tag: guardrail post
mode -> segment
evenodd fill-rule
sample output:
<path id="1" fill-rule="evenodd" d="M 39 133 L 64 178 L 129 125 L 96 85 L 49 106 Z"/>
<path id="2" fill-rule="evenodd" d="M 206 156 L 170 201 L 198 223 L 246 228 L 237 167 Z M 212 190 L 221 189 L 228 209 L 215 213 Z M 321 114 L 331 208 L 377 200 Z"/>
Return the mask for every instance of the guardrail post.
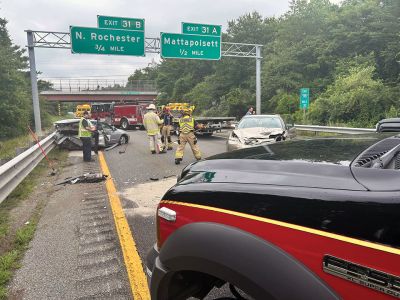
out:
<path id="1" fill-rule="evenodd" d="M 31 30 L 27 30 L 27 37 L 29 58 L 30 70 L 30 77 L 31 81 L 32 95 L 34 115 L 35 127 L 35 131 L 37 135 L 42 135 L 40 109 L 38 92 L 37 81 L 37 77 L 35 60 L 34 47 L 33 33 Z"/>

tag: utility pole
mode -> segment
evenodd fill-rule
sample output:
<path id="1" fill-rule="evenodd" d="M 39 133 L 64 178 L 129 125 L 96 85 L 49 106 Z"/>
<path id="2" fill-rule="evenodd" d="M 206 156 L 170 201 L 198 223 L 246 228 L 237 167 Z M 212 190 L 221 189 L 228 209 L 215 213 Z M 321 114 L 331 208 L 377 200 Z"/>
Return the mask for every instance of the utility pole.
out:
<path id="1" fill-rule="evenodd" d="M 31 30 L 27 30 L 28 53 L 29 53 L 30 74 L 32 93 L 33 106 L 35 126 L 35 131 L 38 136 L 42 135 L 41 123 L 40 110 L 38 90 L 37 83 L 37 76 L 35 60 L 33 33 Z"/>
<path id="2" fill-rule="evenodd" d="M 258 45 L 256 47 L 256 114 L 261 114 L 261 58 L 262 60 L 261 53 L 261 47 L 262 46 Z"/>

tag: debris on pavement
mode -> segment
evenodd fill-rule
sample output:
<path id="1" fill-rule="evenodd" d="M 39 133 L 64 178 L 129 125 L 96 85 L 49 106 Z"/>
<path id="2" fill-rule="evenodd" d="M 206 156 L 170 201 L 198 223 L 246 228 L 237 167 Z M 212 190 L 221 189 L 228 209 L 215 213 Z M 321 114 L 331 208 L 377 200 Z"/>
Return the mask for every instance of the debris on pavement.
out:
<path id="1" fill-rule="evenodd" d="M 79 176 L 73 177 L 69 177 L 67 178 L 63 181 L 56 184 L 57 185 L 67 184 L 86 183 L 94 183 L 104 181 L 109 176 L 101 173 L 83 173 L 85 174 Z"/>
<path id="2" fill-rule="evenodd" d="M 150 177 L 150 180 L 154 181 L 158 181 L 160 179 L 158 178 Z"/>
<path id="3" fill-rule="evenodd" d="M 111 146 L 107 148 L 105 148 L 105 151 L 107 151 L 111 150 L 116 147 L 120 145 L 117 143 L 115 144 L 114 144 Z"/>

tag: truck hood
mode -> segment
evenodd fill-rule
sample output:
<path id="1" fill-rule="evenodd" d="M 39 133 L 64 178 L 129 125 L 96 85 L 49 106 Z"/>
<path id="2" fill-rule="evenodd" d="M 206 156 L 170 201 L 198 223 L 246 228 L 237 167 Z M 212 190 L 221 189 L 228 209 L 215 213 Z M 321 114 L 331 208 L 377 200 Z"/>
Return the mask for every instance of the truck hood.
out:
<path id="1" fill-rule="evenodd" d="M 348 190 L 366 190 L 364 186 L 360 185 L 353 177 L 349 166 L 345 166 L 326 164 L 310 164 L 303 161 L 266 161 L 233 159 L 231 160 L 216 160 L 199 162 L 190 167 L 190 171 L 185 174 L 177 184 L 182 185 L 197 183 L 219 183 L 242 184 L 254 184 L 299 187 L 307 187 L 327 189 Z"/>
<path id="2" fill-rule="evenodd" d="M 292 140 L 238 150 L 220 154 L 210 157 L 206 160 L 192 164 L 183 170 L 179 184 L 184 184 L 205 182 L 214 183 L 234 183 L 275 185 L 301 187 L 308 187 L 345 190 L 366 190 L 366 186 L 359 184 L 354 178 L 350 166 L 351 162 L 364 150 L 385 137 L 379 134 L 372 135 L 346 136 L 341 137 L 303 140 Z"/>

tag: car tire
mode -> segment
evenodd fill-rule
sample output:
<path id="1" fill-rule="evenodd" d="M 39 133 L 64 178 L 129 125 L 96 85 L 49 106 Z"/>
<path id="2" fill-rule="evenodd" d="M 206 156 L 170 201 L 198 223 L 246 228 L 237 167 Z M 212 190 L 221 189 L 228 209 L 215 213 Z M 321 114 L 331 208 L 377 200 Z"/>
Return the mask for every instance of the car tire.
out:
<path id="1" fill-rule="evenodd" d="M 121 128 L 125 130 L 127 130 L 129 126 L 129 123 L 127 119 L 122 119 L 121 122 Z"/>
<path id="2" fill-rule="evenodd" d="M 122 135 L 119 140 L 119 144 L 123 145 L 121 144 L 127 144 L 128 142 L 128 137 L 126 135 Z"/>

